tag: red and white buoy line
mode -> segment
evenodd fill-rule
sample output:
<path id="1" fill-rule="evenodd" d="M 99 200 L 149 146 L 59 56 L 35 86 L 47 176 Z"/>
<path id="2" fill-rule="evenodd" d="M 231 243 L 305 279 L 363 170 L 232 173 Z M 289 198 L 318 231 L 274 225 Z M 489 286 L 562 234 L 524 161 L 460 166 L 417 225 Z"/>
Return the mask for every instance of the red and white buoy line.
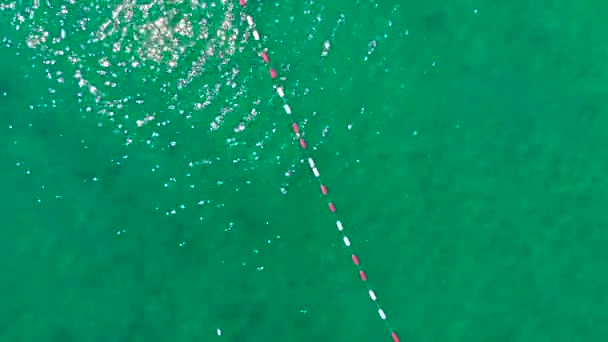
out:
<path id="1" fill-rule="evenodd" d="M 376 306 L 379 316 L 386 325 L 391 336 L 394 342 L 399 342 L 399 338 L 397 334 L 393 329 L 388 320 L 385 312 L 377 300 L 377 296 L 368 282 L 367 276 L 361 265 L 359 258 L 355 252 L 340 220 L 336 218 L 336 225 L 342 236 L 344 245 L 350 250 L 352 260 L 358 271 L 361 280 L 367 288 L 368 292 L 370 298 Z M 320 185 L 320 190 L 326 201 L 329 209 L 332 214 L 336 215 L 336 207 L 329 197 L 326 185 L 322 182 L 319 171 L 314 160 L 307 151 L 307 144 L 301 133 L 300 128 L 297 122 L 293 121 L 292 128 L 307 159 L 311 170 Z M 254 38 L 258 43 L 262 51 L 260 55 L 264 62 L 269 68 L 269 73 L 273 81 L 276 80 L 278 75 L 276 69 L 270 66 L 270 60 L 267 51 L 260 42 L 260 35 L 256 28 L 255 20 L 249 15 L 245 13 L 247 22 L 253 33 Z M 285 100 L 285 93 L 282 85 L 275 85 L 274 88 L 278 95 L 283 101 L 283 108 L 286 114 L 290 116 L 293 112 L 290 106 Z M 247 0 L 239 0 L 239 3 L 242 8 L 246 8 L 247 4 Z"/>

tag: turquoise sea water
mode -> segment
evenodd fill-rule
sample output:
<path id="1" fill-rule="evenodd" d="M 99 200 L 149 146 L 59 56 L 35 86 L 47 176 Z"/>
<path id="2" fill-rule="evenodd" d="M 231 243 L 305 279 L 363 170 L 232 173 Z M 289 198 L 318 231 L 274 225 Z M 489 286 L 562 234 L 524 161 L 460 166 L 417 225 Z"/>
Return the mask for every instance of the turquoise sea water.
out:
<path id="1" fill-rule="evenodd" d="M 250 0 L 251 12 L 285 87 L 294 118 L 303 126 L 315 159 L 379 300 L 403 341 L 605 341 L 608 337 L 605 261 L 608 248 L 607 181 L 606 57 L 608 53 L 604 3 L 557 0 L 531 4 L 526 1 L 305 1 L 275 2 Z M 0 166 L 2 189 L 0 208 L 0 341 L 390 341 L 360 281 L 303 157 L 252 38 L 236 40 L 243 50 L 230 56 L 229 66 L 238 66 L 237 87 L 223 86 L 207 109 L 192 110 L 204 86 L 226 82 L 230 68 L 220 69 L 218 60 L 209 60 L 209 70 L 182 90 L 174 82 L 195 58 L 194 52 L 172 73 L 163 62 L 156 69 L 115 67 L 116 78 L 98 73 L 103 55 L 116 65 L 136 52 L 113 53 L 111 47 L 91 41 L 89 33 L 109 18 L 120 1 L 105 2 L 96 11 L 70 4 L 66 39 L 52 44 L 50 37 L 61 36 L 60 3 L 42 3 L 34 18 L 18 25 L 14 15 L 26 12 L 24 1 L 0 12 Z M 73 76 L 78 66 L 48 52 L 54 48 L 73 51 L 82 58 L 80 70 L 99 87 L 109 79 L 119 84 L 99 102 Z M 123 108 L 112 107 L 119 119 L 113 123 L 101 114 L 105 100 L 131 98 Z M 259 116 L 239 135 L 231 129 L 254 107 Z M 42 27 L 50 33 L 47 43 L 30 48 L 26 43 Z M 152 112 L 166 125 L 137 127 L 136 120 Z M 209 131 L 209 124 L 226 107 L 233 108 L 218 131 Z M 89 24 L 85 30 L 69 30 L 85 17 Z M 233 25 L 244 33 L 237 6 Z M 145 48 L 131 33 L 123 40 Z M 327 57 L 322 56 L 324 41 L 332 42 Z M 222 14 L 223 6 L 198 15 Z M 146 142 L 154 130 L 159 133 L 151 145 Z"/>

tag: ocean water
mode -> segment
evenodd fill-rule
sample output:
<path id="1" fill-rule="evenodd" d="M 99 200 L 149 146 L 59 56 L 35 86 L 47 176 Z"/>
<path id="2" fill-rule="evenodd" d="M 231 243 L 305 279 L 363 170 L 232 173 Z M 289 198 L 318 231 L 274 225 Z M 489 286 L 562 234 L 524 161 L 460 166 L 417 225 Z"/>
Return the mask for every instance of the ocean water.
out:
<path id="1" fill-rule="evenodd" d="M 5 1 L 0 2 L 0 167 L 2 186 L 0 209 L 0 341 L 391 341 L 390 335 L 370 301 L 305 160 L 290 128 L 293 121 L 299 123 L 349 236 L 381 304 L 402 341 L 604 341 L 608 337 L 604 264 L 608 249 L 606 92 L 608 43 L 603 3 L 556 0 L 534 4 L 524 1 L 249 1 L 247 9 L 263 39 L 261 47 L 254 39 L 237 1 Z M 288 118 L 273 87 L 281 83 L 294 113 Z M 266 48 L 279 77 L 273 81 L 258 54 Z"/>

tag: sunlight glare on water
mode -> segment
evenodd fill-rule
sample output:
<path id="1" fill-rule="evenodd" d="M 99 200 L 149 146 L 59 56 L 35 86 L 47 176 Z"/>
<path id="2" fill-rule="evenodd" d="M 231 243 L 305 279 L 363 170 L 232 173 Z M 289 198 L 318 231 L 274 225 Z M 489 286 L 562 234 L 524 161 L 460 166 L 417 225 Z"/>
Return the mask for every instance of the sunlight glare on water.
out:
<path id="1" fill-rule="evenodd" d="M 13 117 L 9 127 L 18 146 L 30 130 L 40 126 L 37 120 L 50 124 L 39 129 L 50 136 L 64 136 L 65 131 L 89 125 L 115 139 L 120 147 L 101 152 L 93 145 L 96 138 L 83 131 L 80 146 L 92 154 L 97 163 L 78 174 L 80 182 L 116 190 L 133 203 L 155 211 L 163 220 L 162 226 L 145 234 L 169 237 L 170 244 L 182 250 L 196 249 L 213 256 L 220 265 L 233 264 L 245 273 L 242 279 L 281 270 L 281 257 L 265 257 L 282 250 L 283 234 L 290 226 L 277 223 L 290 220 L 272 207 L 265 208 L 271 215 L 258 213 L 261 206 L 250 194 L 269 197 L 261 188 L 287 198 L 294 182 L 300 191 L 312 183 L 306 163 L 289 131 L 290 124 L 297 120 L 305 132 L 311 151 L 317 151 L 336 129 L 350 133 L 368 113 L 362 104 L 348 104 L 358 117 L 336 122 L 336 107 L 319 108 L 320 97 L 327 96 L 324 83 L 339 72 L 348 75 L 348 66 L 340 68 L 333 55 L 337 39 L 348 18 L 338 9 L 331 9 L 316 0 L 293 4 L 261 3 L 249 10 L 257 17 L 263 45 L 254 41 L 253 32 L 237 1 L 161 0 L 140 1 L 132 0 L 103 2 L 70 0 L 56 4 L 50 1 L 17 1 L 0 5 L 1 13 L 13 29 L 1 42 L 18 57 L 27 59 L 26 79 L 43 75 L 49 87 L 26 106 L 31 116 Z M 260 56 L 261 51 L 267 51 L 285 85 L 285 96 L 297 111 L 297 116 L 286 117 Z M 378 36 L 360 38 L 357 52 L 349 62 L 363 63 L 374 57 Z M 127 239 L 143 232 L 136 217 L 108 228 L 117 239 Z M 316 226 L 303 233 L 309 239 L 302 249 L 320 242 L 330 248 L 339 243 L 333 234 L 311 236 L 315 230 L 328 231 L 327 227 Z M 113 178 L 126 168 L 136 170 L 144 186 L 118 182 Z M 53 191 L 54 200 L 67 200 L 71 195 L 54 189 L 58 187 L 42 179 L 40 193 Z M 294 299 L 290 306 L 298 316 L 313 312 L 310 301 Z M 316 218 L 322 203 L 310 203 L 314 211 L 298 209 L 303 203 L 291 202 L 292 212 Z M 37 172 L 23 156 L 16 164 L 28 174 Z M 229 323 L 212 329 L 218 337 L 230 334 Z M 295 15 L 270 18 L 269 14 L 280 9 Z M 245 230 L 258 224 L 269 229 L 254 234 Z M 46 206 L 47 197 L 39 195 L 36 202 Z M 204 252 L 202 239 L 211 246 Z M 85 222 L 90 219 L 83 213 L 80 221 Z M 121 207 L 117 212 L 137 210 Z"/>

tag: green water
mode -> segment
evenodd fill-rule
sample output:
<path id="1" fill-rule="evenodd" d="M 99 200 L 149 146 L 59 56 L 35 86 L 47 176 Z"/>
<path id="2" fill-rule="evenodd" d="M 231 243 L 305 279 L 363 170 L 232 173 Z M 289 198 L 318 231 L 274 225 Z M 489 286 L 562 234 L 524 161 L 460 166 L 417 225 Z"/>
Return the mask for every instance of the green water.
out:
<path id="1" fill-rule="evenodd" d="M 287 78 L 283 83 L 297 122 L 309 120 L 304 128 L 315 159 L 379 300 L 402 341 L 602 341 L 608 339 L 607 278 L 603 271 L 608 253 L 607 172 L 606 63 L 608 44 L 604 2 L 556 0 L 533 3 L 526 1 L 381 1 L 251 2 L 252 12 L 274 63 Z M 78 100 L 78 84 L 68 73 L 62 85 L 47 77 L 38 51 L 23 46 L 28 29 L 15 30 L 10 22 L 17 10 L 4 10 L 0 20 L 0 146 L 1 201 L 0 208 L 0 341 L 390 341 L 388 334 L 357 275 L 328 210 L 290 132 L 290 125 L 252 42 L 231 61 L 240 64 L 247 95 L 236 100 L 243 110 L 258 98 L 260 118 L 245 130 L 244 145 L 228 148 L 229 126 L 211 134 L 205 127 L 187 131 L 184 118 L 165 112 L 176 124 L 162 131 L 156 148 L 137 140 L 131 145 L 107 123 L 99 127 L 97 116 L 86 112 L 93 99 Z M 169 101 L 156 83 L 142 84 L 136 74 L 118 92 L 141 92 L 147 101 L 144 109 L 133 108 L 133 115 L 161 108 Z M 189 168 L 188 160 L 213 159 L 212 166 Z M 211 121 L 220 104 L 198 114 Z M 320 58 L 324 40 L 332 43 L 327 57 Z M 186 94 L 178 101 L 185 107 L 196 95 Z M 292 163 L 296 165 L 293 177 L 283 175 Z M 261 139 L 267 143 L 263 149 L 252 146 Z M 179 141 L 174 148 L 163 148 L 169 141 Z M 162 82 L 174 76 L 157 73 Z M 232 161 L 246 155 L 244 164 Z"/>

